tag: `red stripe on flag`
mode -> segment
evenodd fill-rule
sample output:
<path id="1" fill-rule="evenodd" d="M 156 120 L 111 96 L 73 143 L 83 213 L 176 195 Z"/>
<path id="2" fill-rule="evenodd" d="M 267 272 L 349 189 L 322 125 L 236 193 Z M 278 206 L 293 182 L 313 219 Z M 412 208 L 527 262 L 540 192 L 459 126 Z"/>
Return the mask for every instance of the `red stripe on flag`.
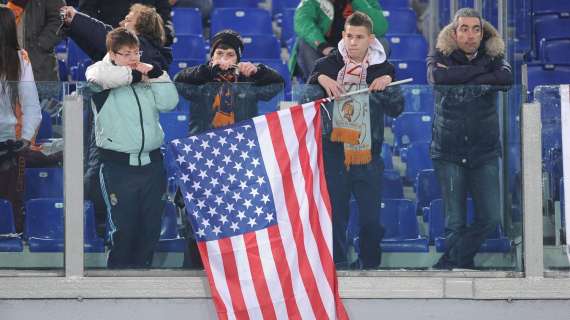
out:
<path id="1" fill-rule="evenodd" d="M 234 311 L 237 319 L 250 319 L 240 285 L 240 281 L 233 249 L 230 238 L 223 238 L 218 241 L 223 262 L 225 276 L 227 285 L 228 285 Z"/>
<path id="2" fill-rule="evenodd" d="M 321 228 L 318 209 L 315 200 L 315 196 L 313 186 L 314 181 L 313 174 L 310 164 L 310 156 L 306 145 L 307 139 L 306 140 L 308 130 L 303 113 L 303 108 L 291 110 L 293 122 L 299 145 L 299 160 L 305 180 L 305 191 L 308 197 L 309 211 L 309 218 L 311 229 L 315 238 L 322 266 L 331 290 L 332 291 L 334 287 L 335 278 L 334 269 L 334 262 L 328 248 Z"/>
<path id="3" fill-rule="evenodd" d="M 277 319 L 269 291 L 269 290 L 261 262 L 259 249 L 255 232 L 251 232 L 244 234 L 244 241 L 247 252 L 247 256 L 250 266 L 251 276 L 253 281 L 258 302 L 264 319 Z"/>
<path id="4" fill-rule="evenodd" d="M 282 239 L 278 227 L 272 226 L 267 228 L 269 238 L 272 252 L 274 258 L 273 262 L 275 263 L 276 269 L 279 277 L 289 319 L 302 319 L 296 302 L 293 288 L 291 272 L 286 261 L 276 261 L 276 257 L 286 257 L 285 250 L 283 246 Z"/>
<path id="5" fill-rule="evenodd" d="M 198 246 L 203 264 L 205 270 L 208 275 L 208 281 L 210 285 L 213 301 L 216 306 L 217 314 L 218 312 L 218 317 L 222 320 L 227 320 L 228 316 L 226 307 L 215 285 L 214 278 L 211 270 L 208 253 L 207 247 L 204 242 L 197 242 L 197 246 Z"/>
<path id="6" fill-rule="evenodd" d="M 323 104 L 322 100 L 318 100 L 320 101 L 315 102 L 315 107 L 319 110 L 313 120 L 315 138 L 318 148 L 321 152 L 318 153 L 318 163 L 320 170 L 319 169 L 320 188 L 321 196 L 325 204 L 329 216 L 332 222 L 332 206 L 330 202 L 330 197 L 329 195 L 324 172 L 324 164 L 322 148 L 321 115 L 320 109 Z"/>
<path id="7" fill-rule="evenodd" d="M 320 109 L 323 104 L 323 100 L 315 101 L 315 106 L 317 109 L 317 113 L 313 120 L 315 138 L 319 152 L 317 161 L 318 161 L 319 170 L 320 188 L 321 196 L 324 202 L 331 221 L 332 219 L 332 206 L 330 202 L 330 197 L 329 195 L 324 172 L 324 164 L 322 148 L 321 129 L 321 118 L 322 114 Z M 342 320 L 349 319 L 348 315 L 340 297 L 338 285 L 338 278 L 336 278 L 336 267 L 334 270 L 334 291 L 336 306 L 336 315 L 338 320 Z"/>
<path id="8" fill-rule="evenodd" d="M 309 262 L 304 242 L 305 237 L 299 215 L 300 207 L 297 199 L 291 172 L 291 162 L 286 148 L 278 113 L 274 112 L 266 115 L 268 127 L 274 129 L 269 131 L 276 157 L 281 173 L 284 193 L 287 195 L 286 200 L 286 205 L 293 230 L 293 235 L 295 240 L 299 262 L 299 268 L 303 282 L 316 318 L 319 319 L 326 319 L 328 315 L 324 306 L 318 290 L 316 281 Z"/>

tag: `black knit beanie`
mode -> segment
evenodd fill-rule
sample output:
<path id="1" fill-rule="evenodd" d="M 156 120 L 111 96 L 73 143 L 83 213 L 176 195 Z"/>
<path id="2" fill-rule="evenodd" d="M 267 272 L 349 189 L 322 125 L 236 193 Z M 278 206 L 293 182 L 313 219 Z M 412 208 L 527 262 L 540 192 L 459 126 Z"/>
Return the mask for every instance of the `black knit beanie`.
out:
<path id="1" fill-rule="evenodd" d="M 211 41 L 211 45 L 210 56 L 211 58 L 218 45 L 222 44 L 226 45 L 234 49 L 236 53 L 238 62 L 239 62 L 244 48 L 243 42 L 239 34 L 234 31 L 229 29 L 225 29 L 215 34 Z"/>

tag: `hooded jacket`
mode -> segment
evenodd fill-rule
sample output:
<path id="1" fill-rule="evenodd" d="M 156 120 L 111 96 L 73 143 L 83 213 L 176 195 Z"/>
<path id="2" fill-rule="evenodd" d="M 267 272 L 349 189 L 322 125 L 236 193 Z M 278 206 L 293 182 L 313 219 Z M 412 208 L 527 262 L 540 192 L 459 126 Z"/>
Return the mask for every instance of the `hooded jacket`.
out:
<path id="1" fill-rule="evenodd" d="M 151 152 L 159 149 L 164 139 L 164 134 L 159 122 L 159 113 L 174 109 L 178 102 L 178 96 L 175 86 L 171 82 L 166 72 L 155 66 L 149 74 L 151 78 L 148 82 L 141 82 L 141 73 L 126 66 L 115 66 L 107 54 L 104 59 L 89 66 L 86 72 L 86 77 L 91 89 L 95 92 L 92 98 L 95 117 L 95 133 L 96 143 L 99 148 L 125 154 L 130 165 L 137 166 L 145 165 L 151 162 Z"/>
<path id="2" fill-rule="evenodd" d="M 506 90 L 513 82 L 510 65 L 504 60 L 505 46 L 498 32 L 490 23 L 483 21 L 483 39 L 477 53 L 476 57 L 470 61 L 458 47 L 452 36 L 454 31 L 451 24 L 445 27 L 438 36 L 435 51 L 427 58 L 428 76 L 428 81 L 434 85 L 435 103 L 435 113 L 432 130 L 431 158 L 454 162 L 469 167 L 476 167 L 487 161 L 500 156 L 500 142 L 499 121 L 497 111 L 497 91 Z"/>
<path id="3" fill-rule="evenodd" d="M 296 9 L 294 20 L 294 28 L 297 39 L 302 39 L 315 49 L 323 49 L 327 46 L 326 36 L 330 31 L 335 14 L 335 7 L 332 0 L 303 0 Z M 382 8 L 377 0 L 354 0 L 345 2 L 351 5 L 353 11 L 359 11 L 369 16 L 373 22 L 373 33 L 379 38 L 384 36 L 388 27 L 388 23 L 383 14 Z M 289 62 L 289 68 L 292 75 L 296 65 L 298 40 L 292 50 Z"/>
<path id="4" fill-rule="evenodd" d="M 404 110 L 404 99 L 398 86 L 387 88 L 381 92 L 370 94 L 370 117 L 372 141 L 372 153 L 378 155 L 380 152 L 384 137 L 384 115 L 386 114 L 392 117 L 398 116 Z M 343 57 L 340 51 L 344 46 L 344 41 L 339 42 L 338 49 L 334 50 L 327 56 L 317 60 L 315 67 L 307 82 L 309 84 L 318 85 L 318 76 L 325 75 L 336 80 L 339 72 L 345 64 Z M 395 67 L 386 60 L 386 55 L 382 46 L 377 39 L 371 48 L 375 51 L 370 54 L 376 57 L 367 68 L 366 84 L 370 85 L 376 78 L 386 75 L 391 76 L 392 80 L 396 80 Z M 324 146 L 331 150 L 331 148 L 342 154 L 344 153 L 343 143 L 330 142 L 330 134 L 332 130 L 332 114 L 333 110 L 332 103 L 328 103 L 326 107 L 330 115 L 330 120 L 328 116 L 323 116 L 323 134 L 326 137 Z M 318 93 L 309 93 L 305 98 L 312 100 L 325 97 L 324 89 L 321 86 Z"/>
<path id="5" fill-rule="evenodd" d="M 216 67 L 212 68 L 209 64 L 203 64 L 197 66 L 184 69 L 177 74 L 174 79 L 177 85 L 177 89 L 182 96 L 191 102 L 190 107 L 190 112 L 189 135 L 193 135 L 201 133 L 212 128 L 212 121 L 215 115 L 215 110 L 211 107 L 215 97 L 218 93 L 221 82 L 215 82 L 216 74 L 218 70 Z M 237 79 L 237 83 L 233 86 L 233 90 L 235 99 L 235 106 L 233 110 L 235 117 L 235 122 L 246 120 L 255 117 L 258 113 L 257 102 L 261 100 L 268 101 L 283 89 L 284 80 L 276 71 L 262 64 L 256 64 L 258 71 L 253 75 L 249 77 L 240 74 Z"/>

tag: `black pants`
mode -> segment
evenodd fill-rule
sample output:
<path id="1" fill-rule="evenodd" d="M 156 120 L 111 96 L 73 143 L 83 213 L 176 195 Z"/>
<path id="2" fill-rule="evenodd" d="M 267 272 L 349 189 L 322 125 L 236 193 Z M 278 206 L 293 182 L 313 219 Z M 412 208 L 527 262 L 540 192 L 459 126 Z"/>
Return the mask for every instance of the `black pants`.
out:
<path id="1" fill-rule="evenodd" d="M 347 263 L 347 227 L 350 210 L 349 205 L 351 194 L 353 194 L 358 204 L 359 212 L 360 264 L 362 268 L 377 268 L 381 262 L 381 253 L 380 242 L 384 234 L 384 230 L 380 223 L 380 215 L 382 184 L 382 176 L 384 167 L 382 159 L 379 155 L 374 155 L 372 161 L 365 165 L 353 165 L 348 170 L 344 164 L 344 154 L 340 152 L 328 152 L 325 148 L 324 153 L 325 174 L 332 207 L 333 223 L 333 253 L 335 264 L 341 268 Z"/>
<path id="2" fill-rule="evenodd" d="M 102 193 L 107 207 L 111 239 L 111 246 L 108 258 L 108 268 L 138 268 L 151 266 L 153 254 L 161 232 L 161 220 L 165 205 L 166 181 L 166 174 L 161 160 L 141 167 L 136 167 L 109 161 L 103 161 L 100 172 Z"/>

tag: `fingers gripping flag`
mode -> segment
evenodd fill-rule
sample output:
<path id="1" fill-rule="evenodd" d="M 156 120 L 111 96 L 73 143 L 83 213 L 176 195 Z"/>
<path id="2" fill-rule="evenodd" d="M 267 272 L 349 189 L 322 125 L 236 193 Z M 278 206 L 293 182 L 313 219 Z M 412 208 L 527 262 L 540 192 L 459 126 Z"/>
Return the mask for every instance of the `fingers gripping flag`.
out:
<path id="1" fill-rule="evenodd" d="M 321 152 L 320 101 L 276 112 L 188 138 L 171 141 L 171 147 L 179 169 L 177 179 L 185 200 L 188 218 L 192 225 L 208 278 L 219 319 L 347 319 L 347 315 L 338 294 L 336 274 L 332 254 L 332 231 L 331 208 L 325 180 Z"/>

